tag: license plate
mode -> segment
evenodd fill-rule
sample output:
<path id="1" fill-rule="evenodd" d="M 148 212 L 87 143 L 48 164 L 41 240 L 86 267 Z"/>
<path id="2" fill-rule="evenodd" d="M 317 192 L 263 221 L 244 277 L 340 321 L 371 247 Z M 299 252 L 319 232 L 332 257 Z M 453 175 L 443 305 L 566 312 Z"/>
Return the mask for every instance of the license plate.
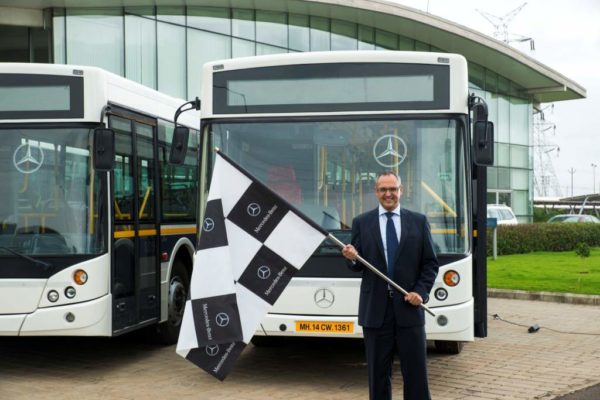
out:
<path id="1" fill-rule="evenodd" d="M 353 322 L 322 321 L 296 321 L 296 332 L 328 333 L 347 333 L 349 334 L 354 333 L 354 326 Z"/>

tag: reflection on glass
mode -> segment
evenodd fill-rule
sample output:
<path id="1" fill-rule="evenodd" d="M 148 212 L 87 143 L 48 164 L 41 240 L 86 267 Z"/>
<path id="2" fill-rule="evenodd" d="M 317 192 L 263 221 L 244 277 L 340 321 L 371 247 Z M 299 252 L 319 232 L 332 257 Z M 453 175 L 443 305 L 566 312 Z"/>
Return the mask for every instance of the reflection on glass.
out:
<path id="1" fill-rule="evenodd" d="M 157 18 L 158 20 L 180 25 L 185 25 L 185 11 L 184 7 L 168 6 L 158 6 L 157 9 Z"/>
<path id="2" fill-rule="evenodd" d="M 380 172 L 391 170 L 401 175 L 405 189 L 401 203 L 403 207 L 426 214 L 430 222 L 436 247 L 439 252 L 461 253 L 467 250 L 466 230 L 467 224 L 464 156 L 461 124 L 454 120 L 385 120 L 310 122 L 214 123 L 207 128 L 210 133 L 209 148 L 217 146 L 247 169 L 255 176 L 326 229 L 337 231 L 348 231 L 354 217 L 377 206 L 377 200 L 374 191 L 375 179 Z"/>
<path id="3" fill-rule="evenodd" d="M 308 16 L 302 15 L 290 14 L 288 18 L 289 18 L 289 48 L 294 50 L 301 51 L 310 51 L 310 41 L 309 20 Z"/>
<path id="4" fill-rule="evenodd" d="M 243 39 L 232 38 L 232 58 L 252 56 L 256 55 L 255 54 L 255 48 L 256 46 L 254 41 L 243 40 Z"/>
<path id="5" fill-rule="evenodd" d="M 286 13 L 281 13 L 265 11 L 257 11 L 256 16 L 256 38 L 257 42 L 288 48 L 288 42 L 286 17 Z"/>
<path id="6" fill-rule="evenodd" d="M 203 64 L 209 61 L 223 59 L 227 59 L 231 57 L 231 38 L 227 36 L 188 28 L 187 44 L 188 98 L 192 99 L 199 95 L 200 97 L 202 68 Z"/>
<path id="7" fill-rule="evenodd" d="M 310 16 L 310 51 L 330 51 L 330 44 L 329 19 L 320 17 Z"/>
<path id="8" fill-rule="evenodd" d="M 66 27 L 67 59 L 68 64 L 97 66 L 122 76 L 124 72 L 124 33 L 122 9 L 67 9 Z"/>
<path id="9" fill-rule="evenodd" d="M 165 23 L 157 22 L 158 62 L 158 90 L 172 96 L 180 98 L 185 98 L 186 94 L 186 67 L 185 63 L 186 55 L 186 50 L 183 44 L 185 41 L 185 28 Z"/>
<path id="10" fill-rule="evenodd" d="M 65 128 L 41 129 L 0 129 L 0 180 L 5 185 L 0 194 L 0 246 L 7 247 L 22 254 L 95 254 L 106 250 L 103 236 L 107 220 L 104 208 L 101 183 L 91 168 L 90 153 L 91 130 L 84 128 L 70 129 Z"/>
<path id="11" fill-rule="evenodd" d="M 351 23 L 343 21 L 335 20 L 331 20 L 331 50 L 355 50 L 358 48 L 357 33 L 357 28 L 356 24 Z"/>
<path id="12" fill-rule="evenodd" d="M 398 36 L 392 33 L 385 31 L 377 29 L 375 33 L 376 48 L 384 50 L 394 50 L 398 49 Z"/>
<path id="13" fill-rule="evenodd" d="M 188 26 L 207 31 L 229 35 L 231 34 L 230 9 L 226 8 L 208 7 L 188 7 L 187 22 Z"/>
<path id="14" fill-rule="evenodd" d="M 246 10 L 234 9 L 232 17 L 232 36 L 250 40 L 255 40 L 255 35 L 254 10 Z"/>
<path id="15" fill-rule="evenodd" d="M 154 20 L 133 15 L 125 15 L 125 22 L 126 76 L 130 80 L 135 81 L 151 88 L 156 88 L 156 24 Z"/>

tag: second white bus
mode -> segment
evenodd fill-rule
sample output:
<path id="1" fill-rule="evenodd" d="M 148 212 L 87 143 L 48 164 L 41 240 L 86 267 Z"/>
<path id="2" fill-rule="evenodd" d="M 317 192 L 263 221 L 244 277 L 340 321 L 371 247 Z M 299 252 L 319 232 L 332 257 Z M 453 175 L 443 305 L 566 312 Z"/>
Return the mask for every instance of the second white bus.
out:
<path id="1" fill-rule="evenodd" d="M 201 196 L 206 193 L 213 161 L 212 148 L 217 147 L 284 198 L 344 242 L 349 243 L 352 218 L 377 206 L 374 188 L 376 176 L 383 171 L 392 170 L 401 176 L 405 188 L 401 206 L 427 215 L 441 267 L 428 304 L 437 315 L 436 319 L 427 314 L 426 335 L 442 351 L 456 353 L 462 349 L 462 343 L 486 334 L 485 231 L 485 165 L 491 163 L 493 138 L 485 104 L 468 94 L 467 63 L 463 56 L 452 54 L 408 52 L 371 52 L 364 51 L 290 54 L 217 61 L 204 65 L 201 119 Z M 363 332 L 357 322 L 360 276 L 347 268 L 338 247 L 326 240 L 292 280 L 261 325 L 253 340 L 257 345 L 275 336 L 324 336 L 361 337 Z"/>

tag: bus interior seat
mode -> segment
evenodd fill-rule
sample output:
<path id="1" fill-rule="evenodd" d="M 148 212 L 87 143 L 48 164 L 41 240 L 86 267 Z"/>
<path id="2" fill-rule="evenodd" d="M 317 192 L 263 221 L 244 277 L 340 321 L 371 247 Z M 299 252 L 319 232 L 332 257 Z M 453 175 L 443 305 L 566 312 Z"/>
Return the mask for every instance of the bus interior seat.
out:
<path id="1" fill-rule="evenodd" d="M 271 166 L 268 171 L 267 178 L 267 186 L 277 193 L 286 200 L 292 204 L 300 204 L 302 196 L 300 185 L 297 182 L 294 168 L 289 165 L 285 166 Z"/>

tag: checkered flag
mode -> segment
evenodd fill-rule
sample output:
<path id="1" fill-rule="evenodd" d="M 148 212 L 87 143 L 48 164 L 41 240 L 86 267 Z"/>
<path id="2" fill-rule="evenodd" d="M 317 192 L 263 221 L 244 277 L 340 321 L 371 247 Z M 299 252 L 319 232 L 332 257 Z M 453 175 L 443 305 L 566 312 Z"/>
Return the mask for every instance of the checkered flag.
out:
<path id="1" fill-rule="evenodd" d="M 298 271 L 327 236 L 327 232 L 253 177 L 218 150 L 210 187 L 198 248 L 194 258 L 194 268 L 190 288 L 190 298 L 187 302 L 176 352 L 222 381 L 232 368 L 235 361 L 254 334 L 268 310 L 276 301 L 293 276 Z"/>

